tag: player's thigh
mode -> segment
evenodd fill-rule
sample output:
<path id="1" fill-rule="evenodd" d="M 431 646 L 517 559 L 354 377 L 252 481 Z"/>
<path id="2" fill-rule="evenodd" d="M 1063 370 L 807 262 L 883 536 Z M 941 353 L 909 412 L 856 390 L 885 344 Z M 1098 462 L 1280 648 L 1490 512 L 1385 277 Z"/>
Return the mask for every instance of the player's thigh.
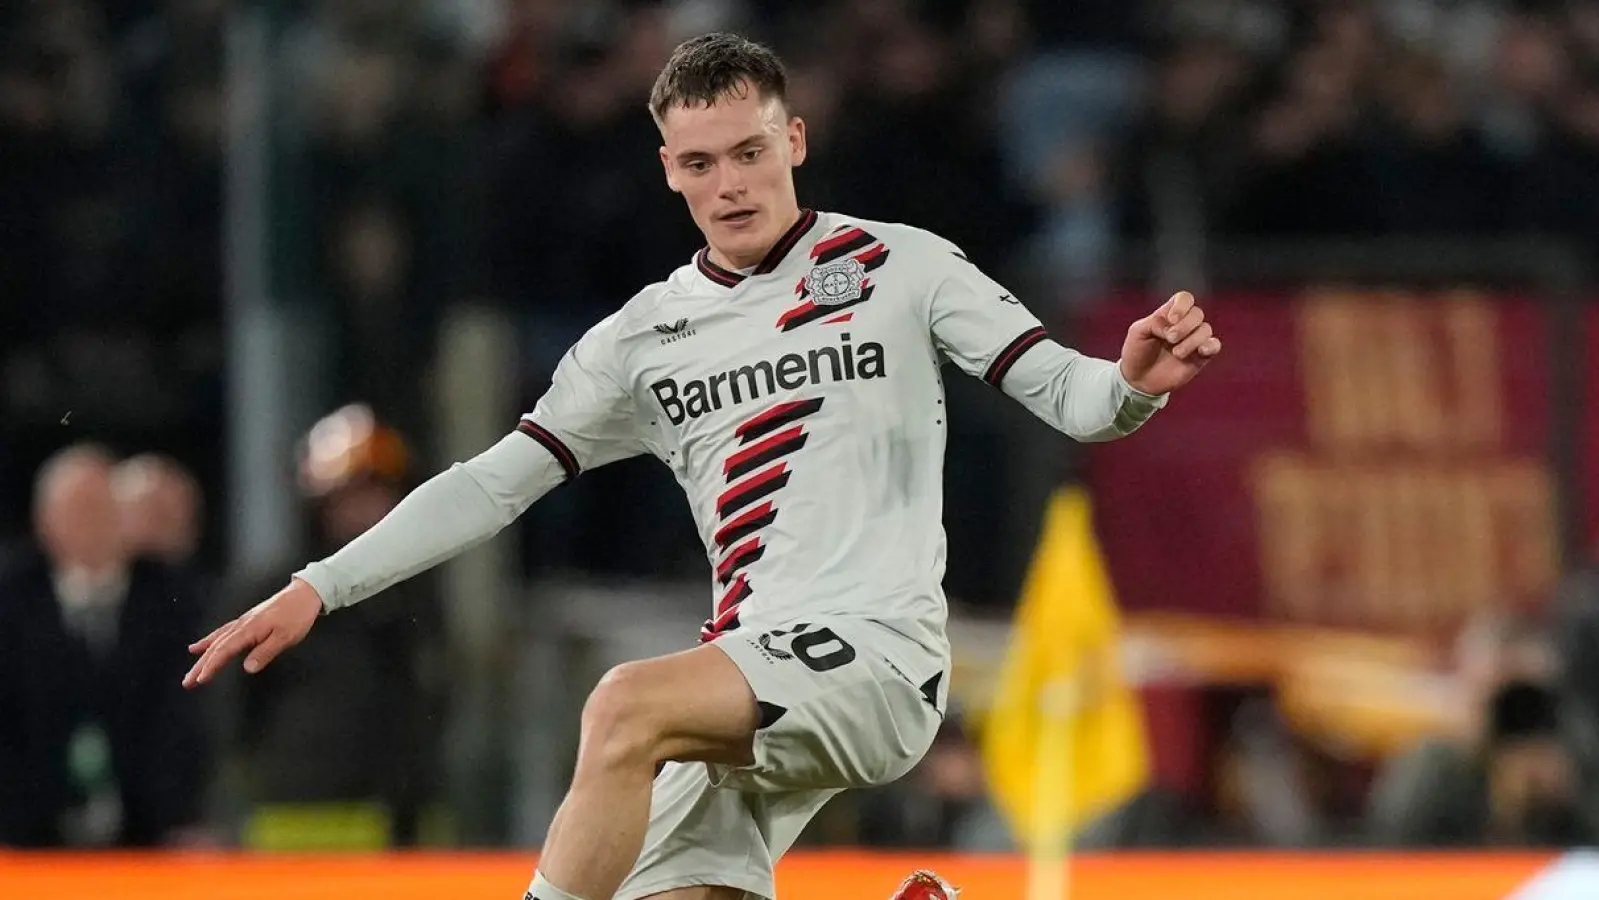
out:
<path id="1" fill-rule="evenodd" d="M 597 732 L 609 735 L 627 733 L 649 741 L 656 760 L 703 761 L 740 764 L 752 759 L 754 735 L 761 719 L 754 694 L 735 662 L 708 645 L 660 657 L 625 663 L 610 670 L 596 686 L 584 711 L 585 741 Z"/>

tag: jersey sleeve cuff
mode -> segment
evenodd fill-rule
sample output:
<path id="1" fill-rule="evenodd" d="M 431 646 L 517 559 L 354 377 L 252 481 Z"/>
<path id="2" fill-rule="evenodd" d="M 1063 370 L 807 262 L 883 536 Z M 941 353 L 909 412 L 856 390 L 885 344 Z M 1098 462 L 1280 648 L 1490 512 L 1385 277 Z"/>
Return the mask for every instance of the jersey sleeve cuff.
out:
<path id="1" fill-rule="evenodd" d="M 1123 395 L 1116 417 L 1116 429 L 1124 434 L 1128 434 L 1140 427 L 1159 410 L 1166 406 L 1170 397 L 1169 393 L 1156 395 L 1144 392 L 1131 385 L 1122 372 L 1118 360 L 1113 367 L 1115 380 Z"/>
<path id="2" fill-rule="evenodd" d="M 1020 334 L 1005 346 L 993 359 L 983 376 L 983 380 L 995 387 L 1001 387 L 1005 376 L 1022 356 L 1030 349 L 1048 339 L 1047 330 L 1041 326 L 1035 326 Z"/>
<path id="3" fill-rule="evenodd" d="M 568 481 L 577 477 L 581 471 L 576 455 L 563 441 L 551 432 L 531 419 L 523 418 L 515 430 L 532 438 L 552 454 L 563 470 Z"/>
<path id="4" fill-rule="evenodd" d="M 1121 369 L 1118 361 L 1115 367 L 1115 376 L 1117 381 L 1130 397 L 1158 404 L 1163 407 L 1169 398 L 1169 393 L 1163 394 L 1152 394 L 1141 391 L 1132 385 L 1126 378 Z"/>
<path id="5" fill-rule="evenodd" d="M 318 595 L 322 605 L 322 614 L 327 615 L 339 607 L 341 601 L 326 563 L 321 562 L 313 562 L 291 576 L 308 584 Z"/>

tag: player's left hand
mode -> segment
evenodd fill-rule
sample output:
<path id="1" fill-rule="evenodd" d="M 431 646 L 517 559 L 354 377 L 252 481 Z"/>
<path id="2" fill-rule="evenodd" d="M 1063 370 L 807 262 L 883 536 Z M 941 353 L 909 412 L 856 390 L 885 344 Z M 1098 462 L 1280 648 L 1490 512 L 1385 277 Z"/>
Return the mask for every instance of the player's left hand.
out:
<path id="1" fill-rule="evenodd" d="M 1155 395 L 1165 394 L 1188 383 L 1206 364 L 1220 353 L 1222 345 L 1191 293 L 1184 291 L 1176 294 L 1152 314 L 1136 322 L 1129 328 L 1119 364 L 1122 375 L 1136 390 Z"/>

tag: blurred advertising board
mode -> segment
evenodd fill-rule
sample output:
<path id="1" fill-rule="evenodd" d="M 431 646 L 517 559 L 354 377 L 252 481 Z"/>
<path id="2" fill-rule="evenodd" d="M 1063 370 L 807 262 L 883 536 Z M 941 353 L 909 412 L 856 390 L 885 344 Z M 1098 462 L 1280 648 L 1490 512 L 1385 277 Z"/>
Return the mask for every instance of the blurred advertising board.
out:
<path id="1" fill-rule="evenodd" d="M 1070 896 L 1076 900 L 1304 900 L 1588 900 L 1599 887 L 1599 864 L 1590 856 L 1542 854 L 1298 854 L 1189 852 L 1088 855 L 1070 863 Z M 534 853 L 491 852 L 314 855 L 310 856 L 211 854 L 0 854 L 0 882 L 9 898 L 115 897 L 130 900 L 280 900 L 381 897 L 388 900 L 519 897 L 537 863 Z M 1012 855 L 935 852 L 874 853 L 840 849 L 793 851 L 779 865 L 778 882 L 783 897 L 882 900 L 914 868 L 932 868 L 975 900 L 1027 896 L 1027 860 Z"/>
<path id="2" fill-rule="evenodd" d="M 1124 610 L 1182 612 L 1386 632 L 1447 635 L 1472 611 L 1484 607 L 1526 608 L 1540 603 L 1559 575 L 1561 484 L 1599 486 L 1599 412 L 1599 341 L 1599 310 L 1585 310 L 1584 327 L 1568 335 L 1552 328 L 1545 306 L 1532 297 L 1506 293 L 1315 288 L 1292 292 L 1222 293 L 1202 299 L 1225 344 L 1224 355 L 1137 436 L 1090 452 L 1087 476 L 1097 499 L 1100 535 Z M 1149 298 L 1107 303 L 1078 321 L 1077 342 L 1086 352 L 1116 358 L 1128 324 L 1152 308 Z M 1565 357 L 1582 367 L 1585 395 L 1577 421 L 1559 421 L 1551 352 L 1555 339 L 1577 342 Z M 1585 435 L 1569 483 L 1558 477 L 1550 451 L 1553 427 L 1577 429 Z M 1599 508 L 1577 495 L 1589 535 L 1599 532 Z"/>

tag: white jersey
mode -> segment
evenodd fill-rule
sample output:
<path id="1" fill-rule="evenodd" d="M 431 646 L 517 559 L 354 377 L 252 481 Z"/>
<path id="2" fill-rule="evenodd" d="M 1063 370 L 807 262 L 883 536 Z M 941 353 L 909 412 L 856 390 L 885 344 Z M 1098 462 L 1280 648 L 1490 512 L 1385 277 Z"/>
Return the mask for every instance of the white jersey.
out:
<path id="1" fill-rule="evenodd" d="M 518 427 L 549 451 L 568 477 L 616 460 L 648 453 L 665 462 L 687 494 L 711 569 L 711 609 L 700 636 L 707 641 L 750 622 L 779 623 L 814 616 L 850 616 L 882 621 L 934 648 L 945 648 L 943 464 L 948 426 L 940 367 L 946 360 L 1016 397 L 1058 428 L 1083 440 L 1105 440 L 1131 432 L 1165 400 L 1133 392 L 1112 363 L 1082 356 L 1050 342 L 1038 318 L 944 239 L 916 228 L 806 210 L 761 263 L 745 275 L 718 267 L 705 252 L 589 330 L 558 366 L 550 389 Z M 1012 384 L 1025 362 L 1027 377 Z"/>

